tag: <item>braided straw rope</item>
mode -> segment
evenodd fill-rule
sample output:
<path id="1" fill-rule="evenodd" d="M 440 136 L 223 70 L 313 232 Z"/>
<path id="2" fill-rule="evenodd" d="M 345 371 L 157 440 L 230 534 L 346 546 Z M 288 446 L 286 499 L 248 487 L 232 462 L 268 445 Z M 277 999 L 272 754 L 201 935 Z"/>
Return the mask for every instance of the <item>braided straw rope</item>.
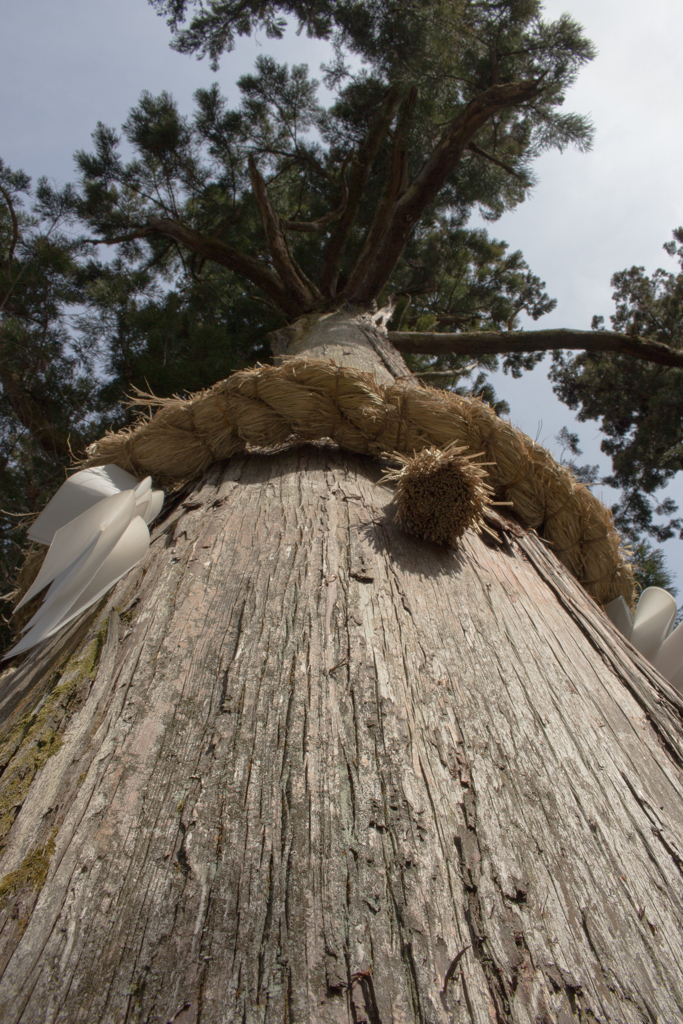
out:
<path id="1" fill-rule="evenodd" d="M 394 451 L 410 455 L 431 445 L 442 449 L 455 442 L 488 463 L 488 479 L 498 499 L 509 501 L 525 526 L 539 530 L 557 555 L 592 597 L 603 604 L 621 595 L 631 604 L 635 582 L 608 509 L 546 451 L 480 401 L 404 381 L 381 385 L 369 374 L 317 359 L 292 358 L 277 367 L 260 366 L 240 372 L 189 398 L 162 399 L 141 394 L 135 403 L 150 408 L 150 414 L 132 427 L 108 434 L 89 448 L 85 466 L 113 463 L 137 475 L 152 474 L 161 484 L 185 481 L 201 475 L 212 464 L 250 448 L 270 449 L 287 443 L 331 438 L 343 448 L 373 455 Z"/>

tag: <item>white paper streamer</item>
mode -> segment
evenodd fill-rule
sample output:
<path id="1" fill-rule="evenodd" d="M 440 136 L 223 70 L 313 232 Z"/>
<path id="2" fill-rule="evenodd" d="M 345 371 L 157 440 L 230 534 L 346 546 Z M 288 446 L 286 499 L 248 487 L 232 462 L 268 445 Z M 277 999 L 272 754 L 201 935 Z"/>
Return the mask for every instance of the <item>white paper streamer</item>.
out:
<path id="1" fill-rule="evenodd" d="M 30 539 L 51 545 L 36 579 L 17 607 L 24 605 L 50 584 L 41 606 L 24 628 L 25 635 L 3 658 L 22 653 L 54 633 L 95 603 L 120 579 L 144 557 L 150 542 L 148 526 L 160 512 L 164 501 L 164 491 L 153 491 L 151 476 L 139 481 L 115 465 L 109 465 L 80 471 L 66 481 L 28 531 Z"/>
<path id="2" fill-rule="evenodd" d="M 55 533 L 69 522 L 104 498 L 138 487 L 137 479 L 113 464 L 79 471 L 66 480 L 28 530 L 28 536 L 31 540 L 48 545 L 52 543 Z"/>
<path id="3" fill-rule="evenodd" d="M 635 611 L 631 641 L 636 648 L 649 660 L 653 660 L 655 655 L 668 635 L 675 619 L 677 608 L 676 602 L 672 595 L 659 587 L 649 587 L 642 592 Z"/>
<path id="4" fill-rule="evenodd" d="M 56 531 L 51 545 L 36 579 L 16 609 L 21 607 L 66 570 L 95 542 L 106 545 L 111 537 L 109 547 L 103 554 L 103 559 L 113 547 L 134 516 L 136 508 L 134 491 L 124 491 L 103 499 Z"/>
<path id="5" fill-rule="evenodd" d="M 624 598 L 620 596 L 604 606 L 605 612 L 614 624 L 625 637 L 629 640 L 631 639 L 633 625 L 631 612 Z"/>
<path id="6" fill-rule="evenodd" d="M 683 693 L 683 622 L 672 632 L 677 610 L 676 601 L 670 593 L 658 587 L 648 587 L 641 593 L 632 622 L 630 611 L 623 598 L 619 598 L 603 606 L 606 614 L 622 633 L 669 681 L 679 692 Z"/>

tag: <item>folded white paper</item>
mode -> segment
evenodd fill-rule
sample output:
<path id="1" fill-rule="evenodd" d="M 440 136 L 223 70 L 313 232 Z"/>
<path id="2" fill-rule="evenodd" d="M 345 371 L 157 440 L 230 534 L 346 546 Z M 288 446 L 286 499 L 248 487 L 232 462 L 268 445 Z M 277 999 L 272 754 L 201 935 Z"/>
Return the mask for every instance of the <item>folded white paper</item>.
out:
<path id="1" fill-rule="evenodd" d="M 28 536 L 31 540 L 48 545 L 52 543 L 56 532 L 83 512 L 104 498 L 138 486 L 137 479 L 114 464 L 81 470 L 67 479 L 28 530 Z"/>
<path id="2" fill-rule="evenodd" d="M 631 612 L 624 598 L 620 596 L 604 606 L 604 611 L 614 624 L 625 637 L 630 641 L 633 627 Z"/>
<path id="3" fill-rule="evenodd" d="M 677 607 L 675 599 L 671 594 L 659 587 L 648 587 L 641 594 L 634 616 L 631 642 L 648 660 L 652 660 L 667 636 L 676 617 Z"/>
<path id="4" fill-rule="evenodd" d="M 98 502 L 56 531 L 53 541 L 34 583 L 16 607 L 20 608 L 71 565 L 92 542 L 102 539 L 108 548 L 102 555 L 103 559 L 115 545 L 136 513 L 135 491 L 129 490 L 112 495 Z"/>
<path id="5" fill-rule="evenodd" d="M 652 659 L 655 666 L 665 677 L 672 681 L 674 676 L 683 666 L 683 622 L 670 633 Z"/>
<path id="6" fill-rule="evenodd" d="M 672 632 L 677 610 L 676 601 L 670 593 L 658 587 L 648 587 L 641 593 L 632 622 L 630 610 L 622 596 L 604 605 L 604 611 L 620 631 L 676 688 L 683 693 L 683 622 Z"/>
<path id="7" fill-rule="evenodd" d="M 150 476 L 139 482 L 130 474 L 113 465 L 78 471 L 65 482 L 30 528 L 29 538 L 51 545 L 37 577 L 17 608 L 24 605 L 49 585 L 41 606 L 24 628 L 25 635 L 4 657 L 20 654 L 54 633 L 95 603 L 120 579 L 143 558 L 150 544 L 148 525 L 161 512 L 165 493 L 153 489 Z"/>
<path id="8" fill-rule="evenodd" d="M 160 512 L 163 505 L 164 497 L 164 491 L 150 490 L 143 495 L 136 503 L 136 515 L 140 516 L 147 524 L 151 523 L 157 516 Z"/>
<path id="9" fill-rule="evenodd" d="M 149 546 L 150 538 L 148 527 L 139 517 L 134 517 L 121 538 L 90 580 L 86 587 L 81 590 L 75 600 L 54 625 L 46 632 L 41 628 L 40 639 L 51 635 L 76 617 L 101 598 L 108 590 L 143 558 Z"/>

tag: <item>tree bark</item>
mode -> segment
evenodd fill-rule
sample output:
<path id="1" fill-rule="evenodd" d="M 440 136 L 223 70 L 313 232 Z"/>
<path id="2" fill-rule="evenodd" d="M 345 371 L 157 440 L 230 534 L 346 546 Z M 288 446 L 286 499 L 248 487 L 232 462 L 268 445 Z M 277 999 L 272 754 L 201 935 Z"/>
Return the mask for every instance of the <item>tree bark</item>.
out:
<path id="1" fill-rule="evenodd" d="M 574 1021 L 673 1022 L 683 1018 L 683 813 L 681 699 L 620 635 L 533 532 L 501 526 L 499 545 L 469 534 L 457 553 L 410 538 L 394 526 L 379 465 L 329 444 L 232 459 L 169 503 L 145 561 L 116 587 L 97 613 L 68 628 L 3 674 L 0 798 L 0 1019 L 4 1022 L 303 1022 L 563 1024 Z M 356 362 L 361 354 L 385 374 L 395 373 L 371 338 L 343 311 L 301 332 L 295 347 Z"/>

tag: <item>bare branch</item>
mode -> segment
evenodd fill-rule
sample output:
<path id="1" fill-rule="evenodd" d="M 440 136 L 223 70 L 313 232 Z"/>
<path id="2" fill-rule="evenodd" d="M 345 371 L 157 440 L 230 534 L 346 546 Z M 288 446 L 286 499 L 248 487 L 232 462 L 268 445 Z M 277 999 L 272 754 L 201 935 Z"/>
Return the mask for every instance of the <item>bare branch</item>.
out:
<path id="1" fill-rule="evenodd" d="M 156 233 L 156 230 L 147 225 L 136 229 L 124 235 L 102 238 L 103 239 L 89 238 L 83 239 L 83 243 L 96 245 L 103 244 L 117 244 L 144 238 Z"/>
<path id="2" fill-rule="evenodd" d="M 349 176 L 348 193 L 348 200 L 344 213 L 337 222 L 326 247 L 321 276 L 321 289 L 324 295 L 331 297 L 336 295 L 339 266 L 346 241 L 356 219 L 364 191 L 369 179 L 374 161 L 396 113 L 401 99 L 401 89 L 395 85 L 388 92 L 384 102 L 371 124 L 365 137 L 352 161 L 352 168 Z"/>
<path id="3" fill-rule="evenodd" d="M 661 343 L 615 332 L 601 331 L 585 331 L 566 329 L 548 329 L 544 330 L 511 332 L 470 332 L 454 333 L 389 331 L 389 341 L 401 352 L 430 355 L 456 354 L 463 355 L 503 354 L 548 351 L 561 349 L 585 351 L 595 353 L 613 352 L 620 355 L 626 355 L 660 365 L 683 368 L 683 352 Z"/>
<path id="4" fill-rule="evenodd" d="M 419 372 L 414 372 L 413 376 L 420 378 L 427 377 L 437 377 L 441 378 L 452 377 L 460 377 L 472 371 L 479 364 L 475 361 L 467 364 L 466 366 L 448 370 L 427 370 Z"/>
<path id="5" fill-rule="evenodd" d="M 477 319 L 480 315 L 480 311 L 484 309 L 484 306 L 480 306 L 469 312 L 456 314 L 450 314 L 444 313 L 440 314 L 436 314 L 436 321 L 440 324 L 466 324 L 469 320 Z"/>
<path id="6" fill-rule="evenodd" d="M 321 297 L 316 286 L 308 280 L 296 263 L 292 256 L 284 234 L 281 221 L 270 200 L 264 179 L 259 172 L 253 155 L 249 153 L 249 168 L 253 192 L 258 206 L 267 242 L 276 271 L 293 300 L 297 302 L 300 312 L 306 312 L 319 303 Z"/>
<path id="7" fill-rule="evenodd" d="M 461 159 L 465 150 L 479 129 L 501 109 L 521 104 L 534 98 L 542 92 L 542 85 L 534 79 L 491 87 L 472 100 L 445 130 L 436 146 L 418 174 L 396 203 L 389 222 L 382 238 L 366 268 L 363 280 L 355 280 L 353 291 L 347 287 L 344 291 L 344 298 L 349 302 L 363 304 L 373 300 L 388 280 L 415 226 L 430 203 L 434 201 Z"/>

